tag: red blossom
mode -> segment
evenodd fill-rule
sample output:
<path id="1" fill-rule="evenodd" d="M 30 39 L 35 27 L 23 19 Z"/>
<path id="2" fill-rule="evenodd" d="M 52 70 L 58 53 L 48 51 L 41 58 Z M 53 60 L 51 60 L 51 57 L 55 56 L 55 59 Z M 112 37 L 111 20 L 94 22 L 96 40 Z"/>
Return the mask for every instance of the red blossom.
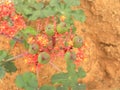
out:
<path id="1" fill-rule="evenodd" d="M 83 50 L 79 49 L 77 50 L 79 50 L 76 56 L 77 57 L 75 61 L 75 64 L 79 66 L 81 61 L 85 60 L 84 59 L 84 54 Z"/>
<path id="2" fill-rule="evenodd" d="M 24 62 L 28 62 L 26 63 L 30 64 L 34 65 L 35 70 L 36 69 L 40 69 L 42 65 L 43 64 L 38 63 L 38 54 L 27 54 L 26 57 L 25 61 L 26 60 L 28 60 Z"/>
<path id="3" fill-rule="evenodd" d="M 6 16 L 11 16 L 15 11 L 14 4 L 12 3 L 6 2 L 8 3 L 4 3 L 0 5 L 0 11 L 1 15 L 0 13 L 0 19 Z"/>
<path id="4" fill-rule="evenodd" d="M 25 26 L 25 22 L 22 16 L 17 14 L 16 14 L 14 6 L 14 4 L 12 3 L 6 2 L 8 3 L 1 4 L 0 7 L 0 14 L 1 12 L 0 17 L 0 33 L 6 34 L 7 35 L 11 37 L 12 38 L 17 32 L 18 31 L 24 28 L 25 28 L 26 24 Z"/>

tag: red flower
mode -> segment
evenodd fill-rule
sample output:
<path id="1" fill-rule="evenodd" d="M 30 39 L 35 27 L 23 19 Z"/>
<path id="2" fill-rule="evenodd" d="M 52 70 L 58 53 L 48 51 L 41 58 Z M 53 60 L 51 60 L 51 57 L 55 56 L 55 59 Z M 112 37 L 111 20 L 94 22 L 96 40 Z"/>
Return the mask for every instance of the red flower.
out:
<path id="1" fill-rule="evenodd" d="M 16 14 L 15 10 L 14 5 L 13 3 L 6 2 L 0 5 L 0 14 L 1 12 L 0 17 L 0 33 L 6 34 L 7 35 L 11 37 L 13 37 L 17 32 L 18 31 L 24 28 L 25 28 L 26 24 L 25 26 L 25 22 L 22 16 L 17 14 Z"/>
<path id="2" fill-rule="evenodd" d="M 25 62 L 31 64 L 35 66 L 32 68 L 36 69 L 40 69 L 42 65 L 43 64 L 38 63 L 38 54 L 27 54 L 26 57 Z"/>
<path id="3" fill-rule="evenodd" d="M 11 16 L 15 11 L 14 4 L 12 3 L 6 2 L 8 3 L 4 3 L 0 5 L 0 11 L 1 15 L 0 13 L 0 19 L 6 16 Z"/>
<path id="4" fill-rule="evenodd" d="M 79 66 L 81 61 L 85 60 L 84 59 L 84 54 L 83 50 L 79 49 L 77 50 L 79 50 L 77 54 L 77 57 L 75 61 L 75 64 Z"/>

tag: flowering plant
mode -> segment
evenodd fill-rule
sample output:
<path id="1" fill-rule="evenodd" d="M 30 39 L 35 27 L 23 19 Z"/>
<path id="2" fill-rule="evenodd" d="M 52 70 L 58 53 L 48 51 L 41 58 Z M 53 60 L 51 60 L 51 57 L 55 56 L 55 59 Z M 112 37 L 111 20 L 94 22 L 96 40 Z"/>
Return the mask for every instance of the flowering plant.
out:
<path id="1" fill-rule="evenodd" d="M 38 74 L 38 72 L 44 64 L 53 64 L 53 60 L 56 60 L 60 55 L 60 57 L 65 59 L 67 64 L 67 73 L 63 72 L 59 69 L 57 68 L 61 73 L 56 74 L 52 76 L 51 80 L 53 85 L 55 86 L 45 85 L 43 86 L 38 89 L 38 85 L 36 77 L 33 73 L 29 72 L 25 73 L 21 75 L 18 75 L 15 81 L 17 86 L 26 90 L 69 90 L 67 89 L 76 90 L 85 90 L 85 85 L 80 84 L 77 82 L 78 78 L 82 78 L 86 76 L 85 72 L 80 66 L 76 72 L 76 66 L 78 66 L 78 68 L 80 63 L 84 58 L 84 56 L 82 48 L 84 47 L 83 38 L 76 34 L 76 28 L 74 24 L 74 20 L 77 20 L 83 22 L 85 21 L 85 16 L 83 11 L 81 10 L 75 10 L 74 8 L 75 6 L 79 6 L 80 4 L 79 0 L 54 0 L 46 1 L 24 0 L 14 0 L 14 2 L 4 2 L 4 3 L 0 5 L 0 10 L 2 13 L 0 16 L 0 34 L 11 38 L 10 45 L 12 50 L 15 47 L 18 42 L 24 45 L 26 49 L 26 51 L 24 54 L 16 56 L 17 57 L 12 57 L 7 51 L 3 50 L 0 51 L 0 72 L 3 72 L 0 76 L 1 79 L 4 76 L 6 71 L 9 72 L 13 72 L 17 70 L 17 69 L 12 61 L 20 57 L 26 57 L 25 62 L 29 63 L 33 65 L 34 63 L 35 71 L 36 69 Z M 34 25 L 30 24 L 34 21 Z"/>

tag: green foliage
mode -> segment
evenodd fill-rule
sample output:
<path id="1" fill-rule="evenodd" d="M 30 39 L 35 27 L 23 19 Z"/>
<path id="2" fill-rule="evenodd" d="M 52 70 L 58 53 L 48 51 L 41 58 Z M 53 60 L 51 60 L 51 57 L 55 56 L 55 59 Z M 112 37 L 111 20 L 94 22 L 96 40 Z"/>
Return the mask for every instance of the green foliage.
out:
<path id="1" fill-rule="evenodd" d="M 72 33 L 75 34 L 77 29 L 76 30 L 76 26 L 72 25 L 71 24 Z"/>
<path id="2" fill-rule="evenodd" d="M 85 84 L 77 84 L 73 86 L 72 90 L 86 90 L 86 88 Z"/>
<path id="3" fill-rule="evenodd" d="M 12 57 L 8 52 L 4 50 L 0 50 L 0 74 L 1 72 L 0 78 L 4 78 L 2 77 L 4 76 L 6 72 L 11 73 L 16 71 L 17 69 L 13 62 L 9 61 L 6 60 Z"/>
<path id="4" fill-rule="evenodd" d="M 81 21 L 79 22 L 84 22 L 86 19 L 85 15 L 83 11 L 84 10 L 74 10 L 73 12 L 72 10 L 72 15 L 75 19 L 76 20 Z"/>
<path id="5" fill-rule="evenodd" d="M 37 31 L 33 28 L 32 27 L 29 27 L 25 28 L 26 29 L 21 31 L 25 34 L 36 35 L 37 35 Z"/>
<path id="6" fill-rule="evenodd" d="M 65 4 L 68 6 L 79 6 L 80 4 L 80 0 L 64 0 Z"/>
<path id="7" fill-rule="evenodd" d="M 55 7 L 53 6 L 57 6 L 60 1 L 61 0 L 50 0 L 49 4 L 51 5 L 49 6 Z"/>
<path id="8" fill-rule="evenodd" d="M 4 68 L 0 66 L 0 79 L 2 79 L 4 77 L 5 73 L 6 73 Z"/>
<path id="9" fill-rule="evenodd" d="M 84 70 L 82 69 L 84 68 L 79 67 L 78 70 L 77 74 L 79 78 L 83 78 L 86 77 L 86 74 Z"/>
<path id="10" fill-rule="evenodd" d="M 81 10 L 73 10 L 72 11 L 71 6 L 78 6 L 80 5 L 80 1 L 78 0 L 63 0 L 63 2 L 62 2 L 59 0 L 50 0 L 50 2 L 46 5 L 45 3 L 41 2 L 37 2 L 34 0 L 35 1 L 31 0 L 14 0 L 15 5 L 17 12 L 21 14 L 30 20 L 35 20 L 39 18 L 45 18 L 51 16 L 59 16 L 64 15 L 66 18 L 66 23 L 73 24 L 73 19 L 71 18 L 75 17 L 73 18 L 82 22 L 84 22 L 86 18 L 84 12 Z"/>
<path id="11" fill-rule="evenodd" d="M 39 90 L 56 90 L 56 88 L 52 86 L 48 85 L 43 85 L 42 88 L 41 86 Z"/>
<path id="12" fill-rule="evenodd" d="M 4 50 L 0 50 L 0 62 L 4 60 L 7 56 L 7 52 Z"/>
<path id="13" fill-rule="evenodd" d="M 25 17 L 29 19 L 30 20 L 35 20 L 39 18 L 41 14 L 41 11 L 44 6 L 44 4 L 42 3 L 37 3 L 37 1 L 35 0 L 14 0 L 15 7 L 17 12 L 21 14 Z"/>
<path id="14" fill-rule="evenodd" d="M 47 6 L 43 9 L 42 9 L 41 13 L 40 18 L 44 18 L 52 16 L 55 16 L 57 12 L 53 10 L 55 9 L 49 5 Z"/>
<path id="15" fill-rule="evenodd" d="M 65 84 L 69 83 L 68 79 L 69 75 L 66 73 L 61 72 L 61 73 L 56 74 L 52 76 L 52 83 L 55 84 Z"/>
<path id="16" fill-rule="evenodd" d="M 9 73 L 16 72 L 17 69 L 14 63 L 10 61 L 3 64 L 3 65 L 5 69 L 5 71 Z"/>
<path id="17" fill-rule="evenodd" d="M 26 38 L 27 38 L 31 35 L 37 35 L 37 32 L 34 28 L 30 27 L 26 27 L 26 28 L 20 31 L 23 37 L 24 36 Z"/>
<path id="18" fill-rule="evenodd" d="M 29 45 L 26 39 L 24 39 L 23 38 L 22 43 L 26 49 L 29 49 Z"/>
<path id="19" fill-rule="evenodd" d="M 30 27 L 26 27 L 26 28 L 18 32 L 15 37 L 21 40 L 22 39 L 23 40 L 27 40 L 28 38 L 28 37 L 37 35 L 37 32 L 34 28 Z"/>
<path id="20" fill-rule="evenodd" d="M 48 53 L 44 52 L 43 52 L 39 54 L 38 58 L 38 62 L 42 64 L 47 64 L 50 60 L 50 55 Z"/>
<path id="21" fill-rule="evenodd" d="M 36 90 L 38 86 L 37 78 L 36 78 L 35 74 L 30 72 L 27 72 L 21 75 L 18 75 L 16 78 L 15 82 L 17 86 L 17 87 L 22 88 L 26 90 Z"/>
<path id="22" fill-rule="evenodd" d="M 86 75 L 85 71 L 80 67 L 77 72 L 76 69 L 73 59 L 72 61 L 71 58 L 71 53 L 69 52 L 67 52 L 65 56 L 65 57 L 67 64 L 67 71 L 69 72 L 65 73 L 62 73 L 64 72 L 56 74 L 52 76 L 52 80 L 51 78 L 53 84 L 60 84 L 64 86 L 56 88 L 59 90 L 63 90 L 61 89 L 65 90 L 68 90 L 69 86 L 72 90 L 85 90 L 85 85 L 81 85 L 83 84 L 79 85 L 77 80 L 80 78 L 84 78 Z"/>
<path id="23" fill-rule="evenodd" d="M 33 28 L 29 26 L 24 29 L 18 32 L 14 37 L 17 38 L 17 39 L 23 41 L 21 43 L 24 45 L 26 49 L 29 49 L 30 46 L 29 45 L 27 41 L 27 40 L 30 36 L 34 36 L 38 34 L 38 32 Z M 13 47 L 15 43 L 15 41 L 11 41 L 10 46 Z M 16 39 L 16 41 L 17 41 L 17 40 Z"/>
<path id="24" fill-rule="evenodd" d="M 19 39 L 15 41 L 16 40 L 11 40 L 9 44 L 10 44 L 11 48 L 13 48 L 16 42 L 17 42 L 22 41 L 19 43 L 22 43 L 27 50 L 29 47 L 29 43 L 28 45 L 27 40 L 28 34 L 25 34 L 21 31 L 20 31 L 13 37 Z M 19 40 L 20 41 L 18 41 L 18 40 Z"/>
<path id="25" fill-rule="evenodd" d="M 16 43 L 16 41 L 12 39 L 11 41 L 10 39 L 10 43 L 9 43 L 12 49 L 15 45 Z"/>
<path id="26" fill-rule="evenodd" d="M 59 86 L 58 85 L 57 90 L 68 90 L 68 87 L 64 86 Z"/>
<path id="27" fill-rule="evenodd" d="M 84 22 L 86 18 L 84 12 L 81 10 L 73 10 L 72 11 L 71 6 L 79 6 L 80 4 L 80 0 L 64 0 L 64 3 L 63 3 L 58 0 L 51 0 L 50 3 L 51 4 L 52 1 L 52 5 L 51 5 L 53 8 L 53 9 L 56 13 L 56 15 L 61 16 L 62 15 L 66 17 L 66 18 L 65 22 L 69 24 L 73 24 L 73 17 L 76 21 L 77 20 L 81 22 Z"/>

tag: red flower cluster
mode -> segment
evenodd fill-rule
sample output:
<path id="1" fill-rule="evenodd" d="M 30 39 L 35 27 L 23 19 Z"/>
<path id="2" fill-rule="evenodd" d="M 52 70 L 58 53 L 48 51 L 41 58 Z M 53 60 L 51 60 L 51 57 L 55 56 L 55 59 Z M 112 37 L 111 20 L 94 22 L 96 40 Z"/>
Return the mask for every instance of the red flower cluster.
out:
<path id="1" fill-rule="evenodd" d="M 0 14 L 1 12 L 0 17 L 0 21 L 3 17 L 10 16 L 15 12 L 14 4 L 12 3 L 6 2 L 0 5 Z"/>
<path id="2" fill-rule="evenodd" d="M 84 51 L 80 49 L 78 49 L 78 53 L 77 54 L 76 53 L 77 57 L 75 61 L 75 64 L 79 66 L 81 61 L 85 60 L 84 59 Z"/>
<path id="3" fill-rule="evenodd" d="M 81 48 L 74 48 L 73 45 L 73 41 L 74 35 L 72 33 L 72 28 L 73 27 L 69 28 L 69 32 L 65 32 L 64 34 L 61 34 L 57 32 L 57 19 L 56 21 L 55 17 L 51 17 L 47 18 L 43 20 L 38 20 L 36 21 L 36 25 L 37 31 L 41 32 L 35 37 L 31 36 L 32 37 L 28 38 L 28 43 L 31 44 L 37 44 L 39 48 L 37 49 L 39 49 L 37 53 L 38 54 L 28 54 L 26 58 L 27 58 L 27 62 L 35 65 L 35 69 L 36 67 L 39 68 L 40 68 L 42 64 L 38 63 L 38 57 L 39 53 L 44 52 L 48 53 L 50 56 L 50 60 L 56 60 L 58 57 L 63 58 L 64 58 L 65 53 L 69 51 L 73 51 L 71 50 L 75 51 L 73 50 L 76 49 L 77 52 L 75 53 L 77 54 L 76 57 L 77 57 L 74 63 L 79 66 L 81 61 L 83 61 L 84 57 L 84 52 Z M 48 36 L 45 31 L 47 25 L 48 26 L 50 23 L 51 25 L 51 22 L 54 27 L 54 35 L 52 36 Z"/>
<path id="4" fill-rule="evenodd" d="M 34 69 L 40 69 L 42 65 L 43 64 L 38 63 L 38 54 L 27 54 L 26 57 L 25 62 L 30 64 L 34 65 L 34 67 L 33 65 Z M 33 69 L 33 71 L 34 71 L 34 70 Z"/>
<path id="5" fill-rule="evenodd" d="M 3 3 L 5 4 L 1 4 L 0 7 L 0 13 L 1 11 L 0 18 L 0 33 L 7 35 L 11 37 L 13 37 L 17 32 L 17 31 L 22 29 L 25 28 L 25 22 L 22 16 L 15 13 L 15 11 L 14 4 L 12 3 Z"/>

